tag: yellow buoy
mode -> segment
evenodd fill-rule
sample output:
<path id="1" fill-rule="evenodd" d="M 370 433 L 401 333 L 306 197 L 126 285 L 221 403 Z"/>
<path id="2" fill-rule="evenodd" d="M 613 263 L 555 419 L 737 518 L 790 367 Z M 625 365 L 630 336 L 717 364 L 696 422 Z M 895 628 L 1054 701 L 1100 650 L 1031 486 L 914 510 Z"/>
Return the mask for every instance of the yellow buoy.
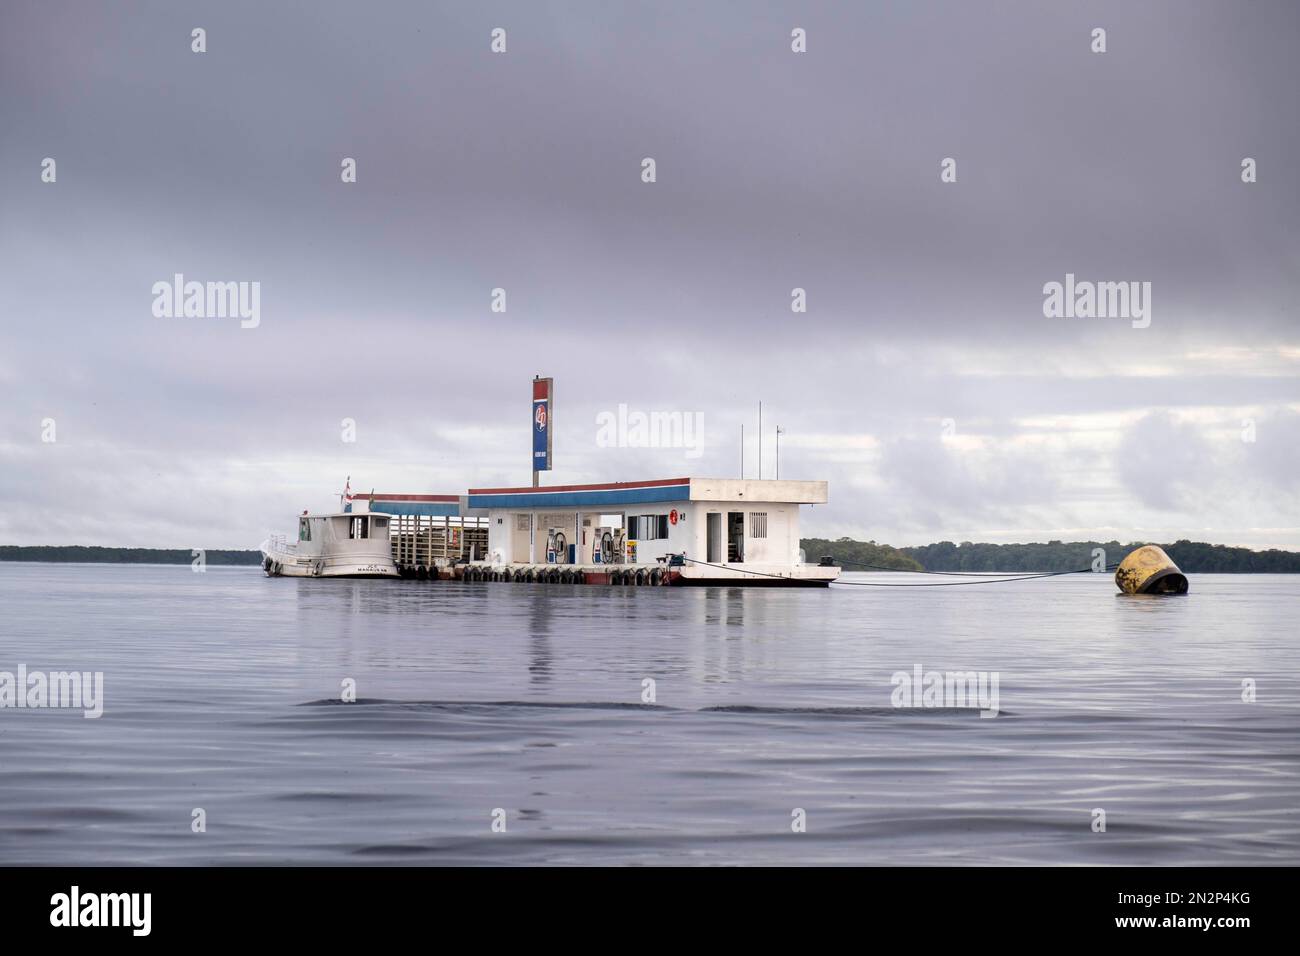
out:
<path id="1" fill-rule="evenodd" d="M 1148 545 L 1134 550 L 1120 564 L 1115 575 L 1115 581 L 1120 590 L 1127 594 L 1186 594 L 1189 587 L 1187 578 L 1178 567 L 1160 547 Z"/>

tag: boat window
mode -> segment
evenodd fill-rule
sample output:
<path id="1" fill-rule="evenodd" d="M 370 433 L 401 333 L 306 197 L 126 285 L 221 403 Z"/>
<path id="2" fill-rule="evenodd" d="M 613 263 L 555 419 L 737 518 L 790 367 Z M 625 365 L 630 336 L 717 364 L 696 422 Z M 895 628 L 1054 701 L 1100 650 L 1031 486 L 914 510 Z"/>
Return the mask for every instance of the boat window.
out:
<path id="1" fill-rule="evenodd" d="M 368 521 L 366 517 L 354 517 L 350 519 L 349 536 L 350 539 L 363 539 L 368 538 Z"/>
<path id="2" fill-rule="evenodd" d="M 375 517 L 373 520 L 375 531 L 385 530 L 388 526 L 388 519 L 386 518 Z"/>
<path id="3" fill-rule="evenodd" d="M 310 541 L 311 537 L 310 524 L 307 518 L 300 518 L 299 539 L 301 541 Z"/>
<path id="4" fill-rule="evenodd" d="M 753 538 L 767 538 L 767 512 L 754 512 L 750 514 L 750 536 Z"/>

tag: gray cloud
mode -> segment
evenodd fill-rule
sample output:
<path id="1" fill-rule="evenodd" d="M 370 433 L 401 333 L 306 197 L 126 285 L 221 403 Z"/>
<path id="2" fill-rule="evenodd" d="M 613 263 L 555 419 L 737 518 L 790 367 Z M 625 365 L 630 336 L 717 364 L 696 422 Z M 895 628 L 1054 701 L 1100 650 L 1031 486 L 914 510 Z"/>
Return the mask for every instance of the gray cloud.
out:
<path id="1" fill-rule="evenodd" d="M 1285 2 L 1252 3 L 1249 17 L 1222 3 L 972 4 L 342 4 L 133 4 L 128 10 L 16 0 L 0 9 L 0 345 L 1 541 L 242 546 L 302 507 L 324 505 L 344 474 L 398 491 L 456 491 L 472 484 L 524 483 L 526 388 L 534 372 L 557 377 L 557 481 L 738 471 L 740 423 L 751 426 L 758 399 L 787 430 L 782 474 L 830 478 L 833 504 L 808 515 L 809 529 L 911 543 L 936 537 L 1061 537 L 1055 531 L 1213 533 L 1219 541 L 1300 546 L 1294 507 L 1295 431 L 1300 365 L 1300 194 L 1294 178 L 1297 7 Z M 620 403 L 703 412 L 709 433 L 703 456 L 595 446 L 595 415 Z M 152 317 L 150 286 L 174 275 L 262 282 L 262 325 Z M 1122 319 L 1044 319 L 1041 287 L 1066 275 L 1153 283 L 1153 325 L 1138 331 Z M 1131 480 L 1135 461 L 1177 472 L 1178 495 L 1157 498 Z M 1163 445 L 1159 413 L 1210 445 L 1203 458 Z M 1226 444 L 1231 426 L 1252 415 L 1262 424 L 1255 445 Z M 967 445 L 938 442 L 940 419 L 954 418 Z M 510 52 L 492 56 L 487 33 L 506 27 Z M 1258 158 L 1260 182 L 1239 182 L 1241 157 Z M 1108 28 L 1109 53 L 1089 53 L 1088 32 Z M 789 53 L 789 30 L 808 29 L 809 53 Z M 939 159 L 958 159 L 958 183 L 939 183 Z M 189 52 L 191 27 L 208 29 L 208 53 Z M 792 287 L 808 289 L 809 313 L 789 312 Z M 1248 480 L 1259 494 L 1224 497 L 1224 482 Z M 57 449 L 39 442 L 45 417 L 59 422 Z M 358 183 L 339 183 L 342 157 L 358 159 Z M 489 313 L 489 291 L 507 288 L 509 312 Z M 359 422 L 358 444 L 339 443 L 342 418 Z M 657 158 L 659 182 L 639 182 L 643 156 Z M 44 156 L 57 158 L 58 184 L 38 180 Z"/>
<path id="2" fill-rule="evenodd" d="M 1212 481 L 1219 472 L 1210 443 L 1204 439 L 1196 426 L 1179 422 L 1167 413 L 1155 412 L 1144 417 L 1127 431 L 1120 445 L 1118 455 L 1118 471 L 1123 484 L 1142 505 L 1155 510 L 1183 511 L 1196 507 L 1196 491 Z"/>

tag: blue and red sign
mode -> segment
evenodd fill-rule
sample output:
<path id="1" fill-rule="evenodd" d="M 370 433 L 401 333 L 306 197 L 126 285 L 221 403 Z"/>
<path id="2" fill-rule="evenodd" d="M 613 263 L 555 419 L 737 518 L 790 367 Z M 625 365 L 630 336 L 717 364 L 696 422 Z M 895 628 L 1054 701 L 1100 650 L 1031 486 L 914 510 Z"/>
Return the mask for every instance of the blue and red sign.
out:
<path id="1" fill-rule="evenodd" d="M 532 470 L 537 471 L 551 470 L 551 395 L 552 379 L 533 379 L 532 426 Z"/>

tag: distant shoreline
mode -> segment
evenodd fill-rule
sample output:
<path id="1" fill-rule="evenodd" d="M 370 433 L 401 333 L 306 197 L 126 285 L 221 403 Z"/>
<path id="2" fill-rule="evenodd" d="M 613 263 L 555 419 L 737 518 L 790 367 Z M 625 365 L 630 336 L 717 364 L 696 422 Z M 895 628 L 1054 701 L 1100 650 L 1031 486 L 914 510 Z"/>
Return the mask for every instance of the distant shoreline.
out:
<path id="1" fill-rule="evenodd" d="M 51 563 L 124 564 L 144 564 L 167 565 L 190 564 L 196 559 L 191 549 L 166 549 L 120 548 L 88 546 L 0 546 L 0 561 Z M 261 552 L 254 550 L 204 550 L 204 562 L 209 565 L 254 566 L 261 564 Z"/>
<path id="2" fill-rule="evenodd" d="M 811 538 L 800 541 L 808 561 L 815 561 L 826 555 L 846 570 L 861 569 L 862 564 L 886 570 L 919 570 L 949 572 L 1059 572 L 1088 570 L 1095 566 L 1113 566 L 1143 544 L 1159 544 L 1184 573 L 1300 573 L 1300 553 L 1274 549 L 1262 551 L 1184 540 L 1169 543 L 1146 541 L 1122 543 L 1117 540 L 1004 544 L 943 541 L 925 546 L 899 548 L 844 538 L 832 540 Z"/>
<path id="3" fill-rule="evenodd" d="M 1091 567 L 1097 548 L 1104 552 L 1106 564 L 1114 564 L 1133 549 L 1147 542 L 1062 542 L 1003 544 L 940 542 L 926 546 L 900 548 L 846 538 L 832 539 L 811 538 L 800 541 L 807 560 L 814 562 L 827 555 L 847 570 L 1007 572 L 1079 570 Z M 1274 550 L 1260 551 L 1183 540 L 1162 546 L 1185 573 L 1300 573 L 1300 552 Z M 0 562 L 179 565 L 192 564 L 197 558 L 191 549 L 118 548 L 91 546 L 0 546 Z M 210 566 L 258 566 L 262 560 L 260 550 L 215 549 L 203 551 L 203 561 Z"/>

